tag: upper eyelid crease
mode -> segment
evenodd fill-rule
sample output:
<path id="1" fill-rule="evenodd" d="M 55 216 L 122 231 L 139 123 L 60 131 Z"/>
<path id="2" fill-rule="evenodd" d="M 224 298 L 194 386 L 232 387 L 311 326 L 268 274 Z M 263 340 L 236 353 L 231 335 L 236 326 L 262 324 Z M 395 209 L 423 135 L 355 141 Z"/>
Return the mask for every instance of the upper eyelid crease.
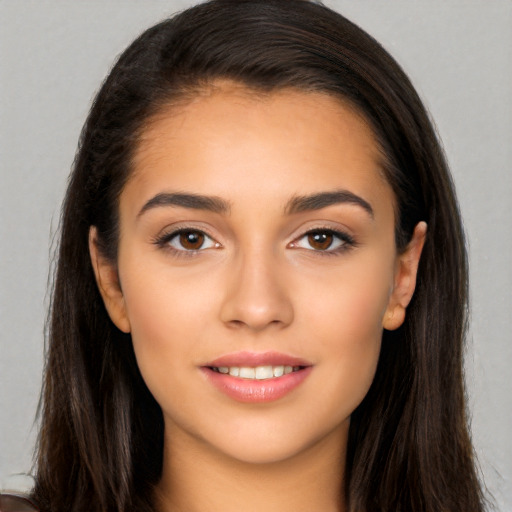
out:
<path id="1" fill-rule="evenodd" d="M 160 234 L 152 239 L 157 242 L 164 240 L 173 238 L 183 233 L 192 232 L 196 233 L 200 233 L 209 238 L 215 241 L 215 238 L 203 229 L 199 229 L 186 227 L 181 227 L 179 228 L 171 229 L 168 231 L 165 230 Z"/>

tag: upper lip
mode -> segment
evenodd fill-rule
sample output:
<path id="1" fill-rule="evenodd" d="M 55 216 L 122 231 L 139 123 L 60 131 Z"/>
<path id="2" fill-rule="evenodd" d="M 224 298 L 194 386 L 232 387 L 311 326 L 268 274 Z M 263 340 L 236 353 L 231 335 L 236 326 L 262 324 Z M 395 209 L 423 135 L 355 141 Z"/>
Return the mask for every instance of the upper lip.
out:
<path id="1" fill-rule="evenodd" d="M 265 352 L 256 352 L 242 351 L 223 355 L 202 366 L 211 367 L 246 367 L 269 366 L 312 366 L 312 363 L 304 359 L 289 355 L 273 351 Z"/>

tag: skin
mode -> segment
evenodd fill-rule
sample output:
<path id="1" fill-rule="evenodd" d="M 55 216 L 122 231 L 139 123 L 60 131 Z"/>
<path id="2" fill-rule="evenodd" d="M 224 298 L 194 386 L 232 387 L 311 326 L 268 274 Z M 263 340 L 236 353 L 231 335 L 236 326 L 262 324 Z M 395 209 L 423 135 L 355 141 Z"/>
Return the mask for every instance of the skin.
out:
<path id="1" fill-rule="evenodd" d="M 367 123 L 351 107 L 328 95 L 285 90 L 262 96 L 230 82 L 221 82 L 186 104 L 163 111 L 147 125 L 134 159 L 134 172 L 120 196 L 120 237 L 118 261 L 114 264 L 98 253 L 95 228 L 91 228 L 90 247 L 98 284 L 111 318 L 120 330 L 131 333 L 139 366 L 146 383 L 163 410 L 165 425 L 164 467 L 158 493 L 160 510 L 215 511 L 278 511 L 344 511 L 343 474 L 350 415 L 366 395 L 373 379 L 379 354 L 383 329 L 395 329 L 401 325 L 415 286 L 417 268 L 427 225 L 419 223 L 406 250 L 398 254 L 394 242 L 394 194 L 383 176 L 375 139 Z M 280 400 L 260 404 L 242 403 L 224 395 L 205 378 L 200 366 L 225 354 L 243 350 L 255 352 L 277 351 L 307 360 L 314 368 L 302 384 Z M 341 190 L 357 195 L 371 206 L 371 215 L 362 205 L 345 201 L 319 209 L 288 213 L 285 208 L 295 197 Z M 220 212 L 170 205 L 143 206 L 158 194 L 175 192 L 213 196 L 227 203 L 230 211 Z M 170 233 L 184 228 L 209 235 L 200 250 L 189 251 Z M 313 245 L 308 232 L 329 229 L 348 234 L 354 244 L 335 238 L 331 247 Z"/>

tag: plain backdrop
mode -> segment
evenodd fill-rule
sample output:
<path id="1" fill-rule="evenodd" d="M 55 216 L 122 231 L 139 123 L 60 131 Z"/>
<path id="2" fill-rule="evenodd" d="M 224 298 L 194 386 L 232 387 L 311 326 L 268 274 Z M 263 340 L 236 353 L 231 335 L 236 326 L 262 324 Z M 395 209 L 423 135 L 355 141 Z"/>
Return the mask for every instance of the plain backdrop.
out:
<path id="1" fill-rule="evenodd" d="M 62 0 L 0 0 L 0 465 L 0 488 L 30 487 L 30 480 L 16 474 L 29 472 L 37 425 L 34 421 L 38 400 L 43 362 L 43 331 L 47 301 L 48 267 L 53 235 L 58 226 L 60 204 L 80 131 L 93 96 L 116 56 L 145 28 L 192 3 L 191 1 L 123 0 L 70 2 Z M 365 1 L 331 0 L 325 3 L 341 12 L 372 34 L 391 52 L 408 72 L 435 120 L 454 175 L 469 242 L 472 319 L 466 359 L 466 371 L 474 443 L 484 477 L 500 511 L 512 511 L 512 342 L 512 212 L 512 2 L 508 0 L 395 0 Z"/>

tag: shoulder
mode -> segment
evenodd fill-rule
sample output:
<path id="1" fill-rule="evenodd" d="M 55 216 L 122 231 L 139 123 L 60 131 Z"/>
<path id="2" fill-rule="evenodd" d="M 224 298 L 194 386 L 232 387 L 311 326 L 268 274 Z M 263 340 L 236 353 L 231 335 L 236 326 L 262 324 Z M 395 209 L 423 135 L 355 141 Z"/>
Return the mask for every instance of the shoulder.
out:
<path id="1" fill-rule="evenodd" d="M 22 495 L 10 494 L 0 494 L 0 512 L 38 512 L 38 509 L 32 501 L 27 497 Z"/>

